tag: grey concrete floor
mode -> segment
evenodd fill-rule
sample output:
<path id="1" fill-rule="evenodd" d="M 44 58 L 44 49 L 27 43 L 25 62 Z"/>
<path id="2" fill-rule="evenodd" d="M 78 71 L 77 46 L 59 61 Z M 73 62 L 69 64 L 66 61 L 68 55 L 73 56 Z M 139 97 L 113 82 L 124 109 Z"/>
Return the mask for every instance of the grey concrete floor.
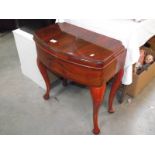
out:
<path id="1" fill-rule="evenodd" d="M 30 135 L 34 134 L 35 135 L 41 134 L 45 135 L 49 134 L 56 135 L 58 134 L 63 135 L 68 135 L 72 134 L 77 135 L 91 135 L 92 125 L 92 107 L 91 98 L 88 89 L 84 87 L 73 84 L 71 84 L 64 88 L 60 82 L 54 83 L 53 88 L 51 92 L 51 97 L 49 101 L 44 101 L 42 97 L 44 91 L 21 73 L 20 64 L 14 40 L 12 33 L 8 33 L 8 34 L 0 37 L 0 135 L 8 134 L 19 135 L 23 134 Z M 107 90 L 104 101 L 101 107 L 99 117 L 99 122 L 101 130 L 101 134 L 107 135 L 111 135 L 115 134 L 117 135 L 132 134 L 155 134 L 155 80 L 153 80 L 139 96 L 133 99 L 131 103 L 127 103 L 127 96 L 124 104 L 119 104 L 115 98 L 115 104 L 116 112 L 113 114 L 109 114 L 107 111 L 107 100 L 109 92 L 109 87 Z"/>

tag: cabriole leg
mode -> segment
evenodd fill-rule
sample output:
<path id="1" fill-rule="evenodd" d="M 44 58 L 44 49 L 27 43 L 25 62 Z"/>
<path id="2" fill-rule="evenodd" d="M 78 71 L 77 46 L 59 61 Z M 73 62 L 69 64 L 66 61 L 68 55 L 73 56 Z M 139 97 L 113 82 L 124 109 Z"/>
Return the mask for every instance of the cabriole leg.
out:
<path id="1" fill-rule="evenodd" d="M 46 86 L 46 92 L 43 97 L 46 101 L 47 100 L 49 99 L 50 85 L 50 82 L 47 71 L 46 67 L 38 60 L 40 59 L 37 59 L 37 64 L 40 71 L 45 82 Z"/>
<path id="2" fill-rule="evenodd" d="M 62 84 L 65 88 L 68 84 L 68 80 L 62 77 L 60 79 L 62 80 Z"/>
<path id="3" fill-rule="evenodd" d="M 127 85 L 122 85 L 121 96 L 119 101 L 121 104 L 125 101 L 124 100 L 126 93 L 127 89 Z"/>
<path id="4" fill-rule="evenodd" d="M 108 112 L 110 113 L 114 113 L 115 111 L 113 105 L 113 101 L 117 91 L 121 83 L 122 78 L 124 73 L 124 69 L 121 69 L 116 76 L 116 77 L 112 85 L 109 97 L 108 106 Z"/>
<path id="5" fill-rule="evenodd" d="M 100 130 L 98 124 L 98 117 L 99 109 L 101 105 L 105 92 L 106 88 L 106 84 L 102 85 L 104 86 L 98 87 L 92 87 L 90 88 L 90 92 L 92 97 L 93 103 L 93 122 L 94 126 L 93 133 L 95 134 L 99 134 L 100 132 Z"/>

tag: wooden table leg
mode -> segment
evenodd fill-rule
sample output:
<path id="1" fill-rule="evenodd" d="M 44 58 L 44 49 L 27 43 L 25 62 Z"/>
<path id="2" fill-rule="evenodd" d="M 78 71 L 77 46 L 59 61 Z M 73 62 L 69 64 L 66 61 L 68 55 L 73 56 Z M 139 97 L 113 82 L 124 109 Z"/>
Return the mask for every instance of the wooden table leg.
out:
<path id="1" fill-rule="evenodd" d="M 68 84 L 68 80 L 62 77 L 60 79 L 62 80 L 62 84 L 65 88 Z"/>
<path id="2" fill-rule="evenodd" d="M 110 113 L 114 113 L 115 111 L 113 105 L 113 101 L 117 91 L 119 87 L 124 73 L 124 69 L 121 69 L 116 76 L 116 77 L 112 85 L 109 97 L 108 106 L 108 112 Z"/>
<path id="3" fill-rule="evenodd" d="M 122 85 L 121 95 L 119 101 L 121 103 L 125 102 L 124 101 L 124 99 L 126 95 L 127 85 Z"/>
<path id="4" fill-rule="evenodd" d="M 90 92 L 92 97 L 93 103 L 93 120 L 94 126 L 93 133 L 95 134 L 99 134 L 100 132 L 100 130 L 98 124 L 98 117 L 99 109 L 103 99 L 105 92 L 106 88 L 106 84 L 102 85 L 104 86 L 98 87 L 92 87 L 90 88 Z"/>
<path id="5" fill-rule="evenodd" d="M 37 59 L 37 64 L 40 71 L 45 82 L 46 86 L 46 92 L 43 97 L 46 101 L 47 100 L 49 99 L 50 85 L 50 82 L 47 71 L 46 67 L 38 60 L 40 59 Z"/>

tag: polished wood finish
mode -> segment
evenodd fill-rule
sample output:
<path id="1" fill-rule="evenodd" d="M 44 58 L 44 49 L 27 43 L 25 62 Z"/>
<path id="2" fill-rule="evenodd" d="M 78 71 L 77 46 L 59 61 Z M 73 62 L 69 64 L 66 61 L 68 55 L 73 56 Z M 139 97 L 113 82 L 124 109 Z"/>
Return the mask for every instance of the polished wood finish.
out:
<path id="1" fill-rule="evenodd" d="M 90 90 L 92 96 L 93 102 L 93 113 L 94 127 L 93 131 L 95 134 L 99 134 L 98 119 L 98 114 L 99 108 L 102 102 L 102 98 L 103 98 L 107 81 L 108 81 L 123 68 L 125 59 L 126 51 L 122 45 L 120 41 L 87 30 L 67 23 L 58 23 L 42 29 L 37 31 L 34 36 L 34 39 L 36 43 L 38 59 L 38 66 L 43 76 L 46 83 L 47 88 L 46 95 L 45 99 L 47 99 L 49 95 L 50 86 L 49 85 L 49 80 L 45 70 L 47 69 L 58 75 L 64 79 L 71 80 L 84 85 L 91 89 Z M 111 94 L 110 106 L 111 106 L 115 94 L 116 86 L 113 86 Z"/>
<path id="2" fill-rule="evenodd" d="M 115 111 L 113 105 L 113 101 L 116 94 L 116 92 L 118 89 L 121 83 L 122 78 L 124 73 L 124 69 L 121 69 L 117 74 L 113 83 L 111 89 L 109 97 L 108 108 L 108 112 L 110 113 L 114 113 Z"/>
<path id="3" fill-rule="evenodd" d="M 93 120 L 94 126 L 93 133 L 95 134 L 99 134 L 100 132 L 100 130 L 98 124 L 98 117 L 99 109 L 103 99 L 105 93 L 106 87 L 106 83 L 105 83 L 100 87 L 90 87 L 90 92 L 92 97 L 93 103 Z"/>
<path id="4" fill-rule="evenodd" d="M 37 58 L 37 64 L 40 71 L 45 82 L 46 86 L 46 92 L 43 97 L 46 101 L 47 100 L 49 99 L 50 85 L 50 81 L 48 75 L 47 70 L 44 64 L 40 62 L 42 61 L 39 60 L 39 58 Z"/>

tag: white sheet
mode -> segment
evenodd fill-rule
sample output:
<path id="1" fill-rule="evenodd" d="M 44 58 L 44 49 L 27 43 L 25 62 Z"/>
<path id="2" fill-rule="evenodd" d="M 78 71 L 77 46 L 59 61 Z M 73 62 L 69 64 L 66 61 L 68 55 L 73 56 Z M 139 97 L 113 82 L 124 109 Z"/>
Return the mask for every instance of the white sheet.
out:
<path id="1" fill-rule="evenodd" d="M 57 22 L 65 22 L 82 27 L 89 30 L 114 38 L 118 40 L 120 40 L 127 50 L 127 54 L 124 69 L 125 70 L 124 75 L 122 81 L 123 84 L 128 85 L 132 83 L 132 65 L 138 61 L 139 55 L 139 47 L 141 46 L 153 36 L 155 35 L 155 20 L 143 20 L 140 22 L 135 22 L 132 20 L 127 19 L 125 20 L 105 20 L 103 19 L 97 20 L 77 19 L 67 19 L 63 20 L 57 20 Z"/>

